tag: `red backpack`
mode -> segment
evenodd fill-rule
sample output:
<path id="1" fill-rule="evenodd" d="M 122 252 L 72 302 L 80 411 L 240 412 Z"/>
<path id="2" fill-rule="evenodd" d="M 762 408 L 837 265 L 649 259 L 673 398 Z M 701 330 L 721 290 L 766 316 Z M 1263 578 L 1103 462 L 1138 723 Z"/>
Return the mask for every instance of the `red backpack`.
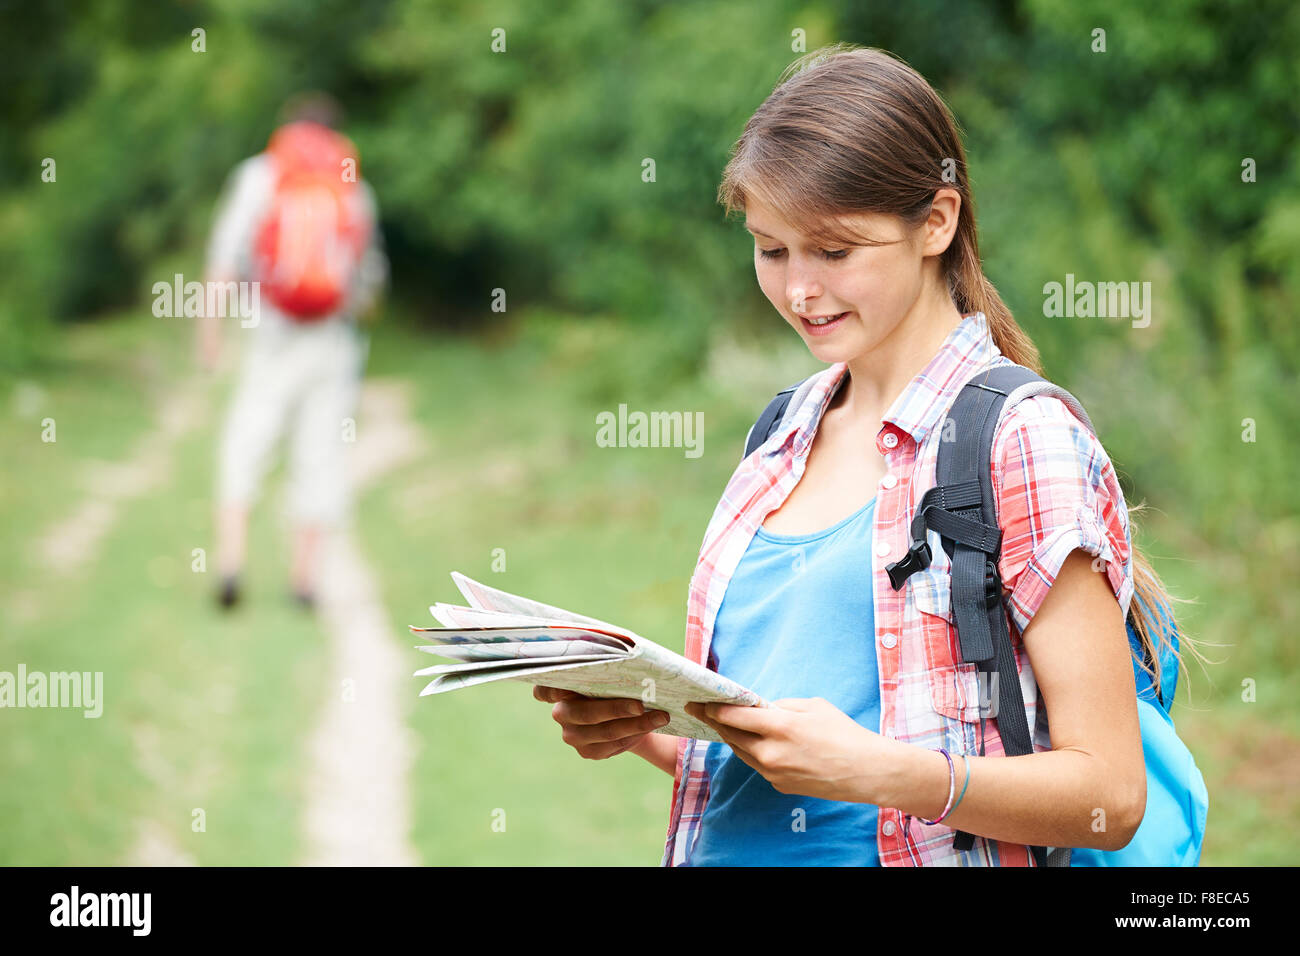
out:
<path id="1" fill-rule="evenodd" d="M 312 322 L 335 312 L 344 302 L 374 227 L 360 193 L 357 151 L 349 139 L 322 125 L 299 121 L 280 128 L 272 136 L 266 150 L 275 169 L 275 187 L 268 211 L 256 236 L 253 255 L 254 277 L 273 304 L 295 322 Z"/>

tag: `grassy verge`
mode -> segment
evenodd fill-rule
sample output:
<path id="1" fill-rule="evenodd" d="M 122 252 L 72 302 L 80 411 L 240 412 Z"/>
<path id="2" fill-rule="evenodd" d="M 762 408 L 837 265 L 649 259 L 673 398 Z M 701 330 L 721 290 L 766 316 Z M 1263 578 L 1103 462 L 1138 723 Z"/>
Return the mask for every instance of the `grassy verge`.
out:
<path id="1" fill-rule="evenodd" d="M 141 319 L 70 331 L 61 368 L 38 384 L 59 421 L 55 448 L 33 449 L 29 423 L 14 415 L 5 424 L 11 456 L 4 515 L 13 544 L 5 603 L 18 611 L 0 639 L 0 670 L 102 672 L 103 714 L 94 720 L 73 709 L 5 709 L 0 744 L 0 815 L 0 862 L 8 864 L 115 864 L 136 858 L 143 832 L 198 863 L 290 863 L 295 857 L 301 802 L 302 743 L 322 695 L 321 639 L 314 625 L 285 604 L 277 577 L 284 560 L 277 530 L 263 513 L 251 540 L 251 607 L 233 619 L 219 619 L 211 602 L 214 574 L 194 571 L 196 548 L 211 562 L 210 487 L 219 395 L 209 394 L 207 418 L 172 444 L 161 479 L 144 494 L 121 496 L 105 533 L 74 571 L 46 570 L 35 559 L 43 531 L 105 491 L 94 482 L 80 483 L 88 459 L 125 462 L 155 425 L 158 408 L 190 376 L 188 340 Z M 44 450 L 58 455 L 57 466 L 40 456 Z"/>

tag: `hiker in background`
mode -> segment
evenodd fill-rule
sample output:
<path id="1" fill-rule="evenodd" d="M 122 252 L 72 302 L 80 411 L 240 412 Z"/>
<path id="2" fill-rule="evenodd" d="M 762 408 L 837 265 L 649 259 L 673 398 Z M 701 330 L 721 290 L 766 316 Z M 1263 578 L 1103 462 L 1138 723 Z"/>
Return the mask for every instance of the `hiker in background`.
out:
<path id="1" fill-rule="evenodd" d="M 374 311 L 388 275 L 373 193 L 360 176 L 356 146 L 334 129 L 340 116 L 336 102 L 322 94 L 309 94 L 289 103 L 284 112 L 285 124 L 274 132 L 265 151 L 240 163 L 232 173 L 220 201 L 208 249 L 206 277 L 209 283 L 243 281 L 258 283 L 256 322 L 241 322 L 240 336 L 247 336 L 240 375 L 220 440 L 217 485 L 218 602 L 224 609 L 236 605 L 240 596 L 249 515 L 276 445 L 287 435 L 290 443 L 290 506 L 293 528 L 291 587 L 293 597 L 306 608 L 315 604 L 318 555 L 323 534 L 346 517 L 348 499 L 343 446 L 353 438 L 355 411 L 368 344 L 357 322 Z M 219 316 L 205 314 L 199 328 L 200 361 L 209 370 L 217 367 L 222 335 Z"/>

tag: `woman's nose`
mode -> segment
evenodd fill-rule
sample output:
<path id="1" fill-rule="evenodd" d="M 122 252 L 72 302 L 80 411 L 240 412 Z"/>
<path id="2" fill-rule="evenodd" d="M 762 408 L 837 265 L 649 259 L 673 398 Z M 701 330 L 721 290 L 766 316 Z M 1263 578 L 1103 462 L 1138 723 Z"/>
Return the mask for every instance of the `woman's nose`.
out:
<path id="1" fill-rule="evenodd" d="M 808 312 L 807 300 L 820 294 L 820 289 L 816 284 L 806 280 L 800 281 L 788 281 L 786 291 L 786 296 L 792 311 L 796 313 L 804 313 Z"/>

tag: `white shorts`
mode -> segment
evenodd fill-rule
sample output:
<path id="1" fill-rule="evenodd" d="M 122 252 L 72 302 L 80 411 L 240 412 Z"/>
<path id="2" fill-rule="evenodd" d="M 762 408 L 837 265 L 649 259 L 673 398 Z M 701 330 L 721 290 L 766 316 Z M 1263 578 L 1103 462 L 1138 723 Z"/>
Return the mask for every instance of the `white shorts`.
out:
<path id="1" fill-rule="evenodd" d="M 251 507 L 256 500 L 275 446 L 287 430 L 291 441 L 289 503 L 292 516 L 297 523 L 336 525 L 343 521 L 349 502 L 346 450 L 355 438 L 355 415 L 366 351 L 365 340 L 352 323 L 338 316 L 312 323 L 296 323 L 263 306 L 257 326 L 239 329 L 240 336 L 249 336 L 239 379 L 220 442 L 217 497 L 222 505 Z"/>

